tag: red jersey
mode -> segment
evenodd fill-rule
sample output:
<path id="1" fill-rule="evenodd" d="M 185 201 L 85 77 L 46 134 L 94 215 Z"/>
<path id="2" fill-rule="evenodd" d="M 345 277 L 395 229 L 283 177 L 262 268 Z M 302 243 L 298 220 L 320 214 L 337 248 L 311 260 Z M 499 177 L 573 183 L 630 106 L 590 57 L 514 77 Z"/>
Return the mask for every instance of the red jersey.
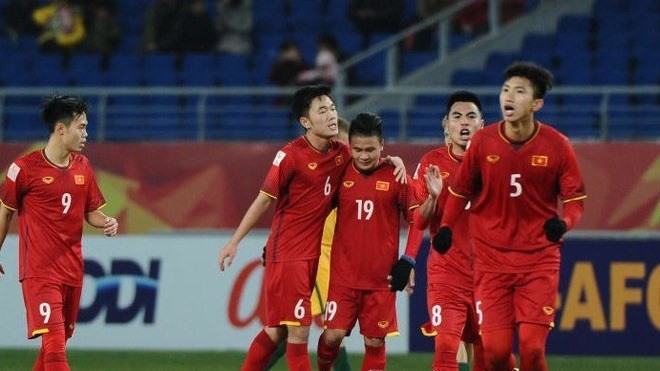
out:
<path id="1" fill-rule="evenodd" d="M 536 122 L 534 132 L 530 139 L 523 143 L 512 143 L 504 134 L 504 122 L 486 127 L 475 134 L 456 177 L 448 189 L 456 195 L 472 200 L 470 223 L 470 228 L 475 257 L 475 269 L 494 272 L 513 273 L 544 269 L 558 269 L 560 257 L 559 244 L 548 241 L 542 227 L 546 220 L 558 214 L 558 198 L 565 203 L 586 198 L 585 188 L 574 152 L 567 138 L 549 126 Z"/>
<path id="2" fill-rule="evenodd" d="M 38 150 L 19 158 L 10 166 L 4 183 L 0 192 L 0 199 L 5 206 L 18 212 L 19 254 L 19 280 L 38 277 L 73 286 L 82 286 L 84 270 L 81 242 L 84 218 L 87 213 L 98 209 L 105 204 L 88 159 L 81 154 L 71 153 L 69 167 L 61 168 L 51 163 L 45 156 L 43 150 Z"/>
<path id="3" fill-rule="evenodd" d="M 324 222 L 331 209 L 333 197 L 337 189 L 342 174 L 350 157 L 348 146 L 337 141 L 331 140 L 329 149 L 324 152 L 317 151 L 304 136 L 289 143 L 278 152 L 261 189 L 267 195 L 278 200 L 276 212 L 271 225 L 271 232 L 266 245 L 266 261 L 275 261 L 280 262 L 312 259 L 319 257 Z"/>
<path id="4" fill-rule="evenodd" d="M 431 248 L 429 253 L 427 273 L 430 281 L 444 282 L 470 289 L 473 287 L 472 252 L 469 236 L 469 213 L 463 212 L 456 220 L 452 227 L 453 235 L 452 248 L 445 254 L 438 253 L 435 249 Z M 414 183 L 418 200 L 425 200 L 429 195 L 423 175 L 430 164 L 438 167 L 444 184 L 443 188 L 438 198 L 435 213 L 430 221 L 429 230 L 432 237 L 440 230 L 443 208 L 449 194 L 446 185 L 454 178 L 462 160 L 462 156 L 455 155 L 451 151 L 451 146 L 444 146 L 428 152 L 421 159 L 414 177 Z"/>
<path id="5" fill-rule="evenodd" d="M 400 215 L 403 213 L 407 220 L 412 220 L 411 214 L 413 209 L 419 206 L 409 182 L 405 185 L 397 182 L 393 174 L 394 166 L 382 161 L 372 173 L 366 174 L 359 171 L 352 165 L 347 169 L 342 179 L 337 199 L 337 221 L 331 254 L 331 282 L 355 289 L 368 290 L 389 290 L 387 277 L 392 267 L 399 258 Z"/>

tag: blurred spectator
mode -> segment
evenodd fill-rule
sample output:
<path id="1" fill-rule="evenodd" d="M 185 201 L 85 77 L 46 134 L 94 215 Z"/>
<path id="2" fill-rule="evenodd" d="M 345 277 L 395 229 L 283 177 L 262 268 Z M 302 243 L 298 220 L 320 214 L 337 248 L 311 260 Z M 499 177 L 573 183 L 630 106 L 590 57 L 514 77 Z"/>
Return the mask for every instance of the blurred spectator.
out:
<path id="1" fill-rule="evenodd" d="M 476 34 L 484 32 L 488 29 L 488 1 L 484 0 L 474 3 L 464 8 L 459 17 L 458 27 L 461 32 L 469 34 Z M 514 18 L 524 13 L 526 0 L 503 0 L 499 2 L 500 23 L 505 23 Z"/>
<path id="2" fill-rule="evenodd" d="M 319 37 L 317 45 L 317 52 L 315 62 L 315 67 L 309 70 L 304 71 L 298 75 L 298 82 L 302 84 L 320 84 L 332 86 L 334 85 L 338 76 L 340 53 L 339 53 L 337 40 L 331 35 L 326 34 Z"/>
<path id="3" fill-rule="evenodd" d="M 110 54 L 117 48 L 122 34 L 120 23 L 116 16 L 116 11 L 115 6 L 101 2 L 96 2 L 88 6 L 88 33 L 82 48 L 86 51 L 95 53 Z"/>
<path id="4" fill-rule="evenodd" d="M 21 35 L 36 35 L 39 30 L 35 23 L 31 21 L 33 12 L 39 7 L 39 0 L 11 0 L 0 10 L 3 20 L 3 32 L 14 40 L 15 40 Z"/>
<path id="5" fill-rule="evenodd" d="M 218 18 L 217 27 L 220 40 L 218 46 L 218 51 L 236 54 L 248 54 L 252 52 L 252 37 L 253 17 L 252 0 L 218 0 Z M 259 0 L 262 1 L 271 1 L 269 0 Z"/>
<path id="6" fill-rule="evenodd" d="M 169 51 L 184 52 L 208 52 L 213 50 L 217 42 L 217 37 L 213 22 L 208 13 L 206 8 L 206 4 L 204 0 L 193 0 L 191 3 L 186 5 L 181 13 L 177 17 L 173 26 L 173 37 L 172 44 Z"/>
<path id="7" fill-rule="evenodd" d="M 51 4 L 38 8 L 33 12 L 32 17 L 33 21 L 42 28 L 42 32 L 39 37 L 39 42 L 42 51 L 48 52 L 57 51 L 61 51 L 70 52 L 74 49 L 84 40 L 86 33 L 83 14 L 79 8 L 74 6 L 67 0 L 53 0 Z"/>
<path id="8" fill-rule="evenodd" d="M 294 41 L 284 41 L 281 45 L 275 62 L 270 70 L 269 76 L 269 80 L 276 85 L 281 86 L 293 86 L 297 84 L 297 78 L 300 73 L 309 67 L 302 57 L 299 47 Z"/>
<path id="9" fill-rule="evenodd" d="M 281 45 L 275 62 L 271 67 L 269 75 L 269 80 L 276 85 L 284 87 L 297 85 L 297 79 L 299 74 L 308 68 L 308 64 L 304 61 L 298 45 L 292 41 L 284 41 Z M 286 106 L 290 104 L 292 96 L 286 95 L 284 96 L 278 96 L 275 101 L 275 105 L 280 106 Z"/>
<path id="10" fill-rule="evenodd" d="M 407 50 L 431 50 L 438 47 L 437 24 L 434 24 L 421 30 L 414 34 L 406 38 L 404 45 Z M 457 1 L 455 0 L 419 0 L 417 4 L 417 12 L 416 14 L 410 23 L 410 25 L 419 23 L 435 15 Z"/>
<path id="11" fill-rule="evenodd" d="M 172 29 L 180 11 L 181 6 L 179 0 L 158 0 L 149 7 L 145 15 L 142 45 L 143 43 L 143 50 L 147 52 L 156 52 L 171 51 L 173 48 L 173 44 L 176 37 Z"/>
<path id="12" fill-rule="evenodd" d="M 363 47 L 367 47 L 370 43 L 371 35 L 375 33 L 394 33 L 400 30 L 403 24 L 403 20 L 405 5 L 404 0 L 390 0 L 386 1 L 378 0 L 350 0 L 347 12 L 348 18 L 354 22 L 356 29 L 363 35 Z"/>

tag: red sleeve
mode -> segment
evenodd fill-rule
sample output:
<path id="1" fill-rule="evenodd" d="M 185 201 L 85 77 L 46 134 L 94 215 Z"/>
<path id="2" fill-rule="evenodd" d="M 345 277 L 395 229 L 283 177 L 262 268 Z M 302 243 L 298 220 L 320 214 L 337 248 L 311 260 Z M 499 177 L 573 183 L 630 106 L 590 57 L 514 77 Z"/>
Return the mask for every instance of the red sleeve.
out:
<path id="1" fill-rule="evenodd" d="M 280 191 L 288 184 L 294 172 L 295 162 L 290 153 L 284 152 L 284 149 L 277 152 L 271 167 L 262 186 L 261 190 L 271 197 L 278 199 L 280 195 Z"/>
<path id="2" fill-rule="evenodd" d="M 420 204 L 417 197 L 415 193 L 414 187 L 412 184 L 412 180 L 410 176 L 406 175 L 407 180 L 407 184 L 402 185 L 399 194 L 399 198 L 398 203 L 405 216 L 407 221 L 411 224 L 415 222 L 415 214 L 418 214 L 418 209 Z"/>
<path id="3" fill-rule="evenodd" d="M 424 231 L 410 226 L 408 233 L 407 242 L 404 254 L 415 260 L 416 260 L 421 244 L 423 240 Z"/>
<path id="4" fill-rule="evenodd" d="M 565 203 L 570 201 L 583 200 L 586 198 L 586 193 L 584 183 L 574 151 L 567 138 L 564 140 L 563 161 L 561 167 L 561 172 L 559 181 L 560 193 L 561 198 Z"/>
<path id="5" fill-rule="evenodd" d="M 459 216 L 462 212 L 466 212 L 465 207 L 468 201 L 467 199 L 457 195 L 450 190 L 450 194 L 448 196 L 443 209 L 443 215 L 442 219 L 441 226 L 448 226 L 451 228 L 453 228 L 455 222 Z"/>
<path id="6" fill-rule="evenodd" d="M 106 202 L 101 192 L 95 177 L 94 173 L 90 167 L 89 171 L 90 181 L 88 184 L 88 188 L 87 201 L 85 207 L 85 214 L 96 210 L 103 206 Z"/>
<path id="7" fill-rule="evenodd" d="M 25 171 L 23 164 L 14 162 L 10 166 L 7 172 L 5 180 L 0 191 L 0 200 L 4 205 L 13 210 L 19 210 L 20 201 L 24 193 L 25 185 L 27 181 Z"/>
<path id="8" fill-rule="evenodd" d="M 582 215 L 584 208 L 584 199 L 580 199 L 564 203 L 563 208 L 563 219 L 567 225 L 567 230 L 571 230 L 573 226 L 575 226 L 580 219 Z"/>

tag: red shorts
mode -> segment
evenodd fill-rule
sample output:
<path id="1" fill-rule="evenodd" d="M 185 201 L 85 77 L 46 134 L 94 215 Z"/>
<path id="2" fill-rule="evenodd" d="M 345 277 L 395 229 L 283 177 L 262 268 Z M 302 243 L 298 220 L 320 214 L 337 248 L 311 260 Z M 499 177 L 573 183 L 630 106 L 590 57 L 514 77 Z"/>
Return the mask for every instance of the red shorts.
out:
<path id="1" fill-rule="evenodd" d="M 441 334 L 445 334 L 461 336 L 464 341 L 472 343 L 476 342 L 479 337 L 479 331 L 473 299 L 473 291 L 469 289 L 457 287 L 450 285 L 438 283 L 430 283 L 427 289 L 427 304 L 429 316 L 434 335 Z"/>
<path id="2" fill-rule="evenodd" d="M 273 327 L 284 325 L 291 326 L 311 326 L 312 316 L 310 298 L 315 280 L 318 263 L 318 258 L 308 260 L 284 262 L 268 262 L 265 267 L 265 286 L 266 326 Z"/>
<path id="3" fill-rule="evenodd" d="M 559 279 L 559 270 L 542 270 L 525 273 L 499 273 L 475 271 L 475 293 L 476 307 L 482 314 L 481 331 L 485 333 L 505 329 L 511 329 L 519 323 L 530 323 L 554 327 L 555 308 Z"/>
<path id="4" fill-rule="evenodd" d="M 76 287 L 54 282 L 39 278 L 26 278 L 21 282 L 27 318 L 27 337 L 31 339 L 53 330 L 64 327 L 66 338 L 70 338 L 73 334 L 78 314 L 82 287 Z"/>
<path id="5" fill-rule="evenodd" d="M 328 299 L 326 304 L 324 328 L 346 330 L 349 334 L 357 320 L 360 324 L 360 333 L 365 336 L 373 338 L 383 338 L 399 334 L 396 313 L 396 292 L 352 289 L 341 285 L 331 284 L 329 288 Z"/>

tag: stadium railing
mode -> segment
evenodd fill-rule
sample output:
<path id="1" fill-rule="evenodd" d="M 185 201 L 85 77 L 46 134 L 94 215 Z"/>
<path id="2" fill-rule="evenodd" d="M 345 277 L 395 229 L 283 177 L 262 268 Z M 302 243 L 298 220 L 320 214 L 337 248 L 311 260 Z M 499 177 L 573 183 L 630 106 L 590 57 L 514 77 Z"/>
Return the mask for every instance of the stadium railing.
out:
<path id="1" fill-rule="evenodd" d="M 276 98 L 291 95 L 296 88 L 240 87 L 209 88 L 160 87 L 154 88 L 88 88 L 43 87 L 39 88 L 0 88 L 0 141 L 34 140 L 45 135 L 39 116 L 39 101 L 44 96 L 58 91 L 82 96 L 90 101 L 90 138 L 97 141 L 146 140 L 281 140 L 298 136 L 298 125 L 288 115 L 288 106 L 276 106 Z M 586 140 L 660 140 L 660 85 L 647 86 L 560 86 L 553 89 L 546 97 L 545 107 L 537 115 L 538 119 L 553 125 L 573 139 Z M 498 100 L 499 87 L 489 86 L 416 87 L 393 86 L 385 89 L 374 87 L 346 88 L 345 93 L 354 97 L 385 95 L 399 99 L 402 103 L 396 110 L 378 110 L 387 125 L 385 134 L 389 141 L 428 141 L 436 138 L 445 98 L 457 89 L 467 88 L 481 96 L 484 103 L 484 117 L 487 123 L 501 118 Z M 419 97 L 431 97 L 432 104 L 411 106 L 406 102 Z M 168 135 L 144 134 L 150 130 Z M 124 136 L 116 134 L 120 130 L 129 130 Z"/>

